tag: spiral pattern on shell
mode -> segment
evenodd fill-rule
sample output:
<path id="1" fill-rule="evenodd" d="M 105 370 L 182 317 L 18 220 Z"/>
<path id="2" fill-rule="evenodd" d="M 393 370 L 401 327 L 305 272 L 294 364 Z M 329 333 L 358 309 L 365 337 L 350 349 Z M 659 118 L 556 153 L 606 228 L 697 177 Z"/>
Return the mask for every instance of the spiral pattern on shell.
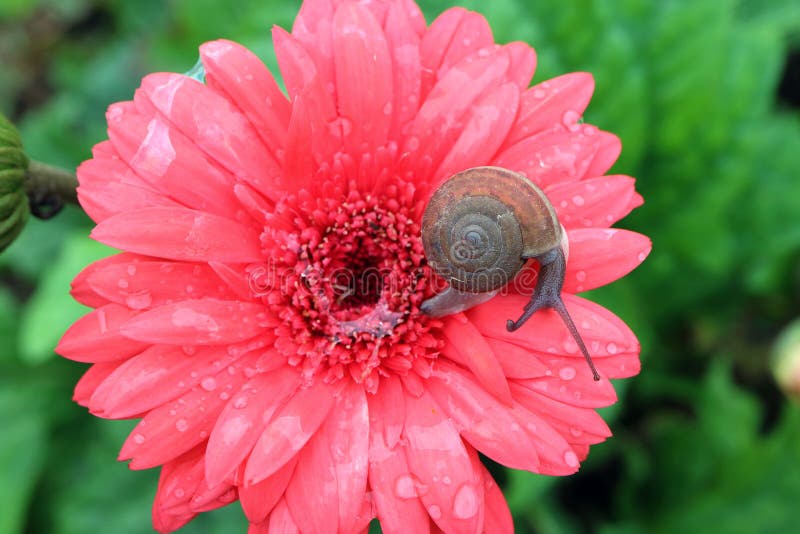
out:
<path id="1" fill-rule="evenodd" d="M 494 167 L 476 167 L 457 174 L 446 181 L 434 192 L 423 215 L 422 238 L 429 266 L 453 287 L 461 291 L 478 293 L 496 290 L 510 282 L 522 268 L 527 258 L 537 257 L 559 245 L 561 234 L 560 225 L 553 209 L 543 192 L 523 176 L 505 169 Z"/>

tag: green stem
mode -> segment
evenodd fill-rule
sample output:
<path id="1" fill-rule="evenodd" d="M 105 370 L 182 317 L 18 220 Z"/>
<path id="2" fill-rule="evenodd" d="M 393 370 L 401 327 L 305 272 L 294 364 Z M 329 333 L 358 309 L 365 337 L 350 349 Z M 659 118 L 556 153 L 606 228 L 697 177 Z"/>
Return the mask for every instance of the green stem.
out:
<path id="1" fill-rule="evenodd" d="M 55 194 L 65 202 L 76 204 L 78 203 L 76 189 L 78 185 L 77 179 L 75 174 L 66 170 L 36 161 L 31 160 L 27 172 L 28 179 L 26 188 L 29 195 L 35 195 L 43 197 L 49 194 Z"/>

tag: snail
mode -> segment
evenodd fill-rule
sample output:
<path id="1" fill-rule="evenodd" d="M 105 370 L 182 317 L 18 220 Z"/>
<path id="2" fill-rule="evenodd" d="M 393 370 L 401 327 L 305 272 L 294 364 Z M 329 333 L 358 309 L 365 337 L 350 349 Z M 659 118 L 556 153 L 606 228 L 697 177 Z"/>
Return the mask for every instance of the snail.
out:
<path id="1" fill-rule="evenodd" d="M 433 194 L 424 212 L 422 222 L 422 240 L 428 263 L 434 271 L 448 282 L 449 286 L 443 292 L 424 301 L 420 311 L 430 316 L 439 317 L 463 311 L 491 299 L 520 272 L 528 259 L 536 259 L 540 267 L 537 282 L 530 301 L 516 321 L 508 320 L 506 326 L 509 332 L 517 331 L 538 309 L 551 308 L 559 314 L 586 359 L 595 380 L 600 378 L 587 349 L 561 298 L 567 260 L 561 247 L 562 227 L 552 206 L 542 190 L 522 175 L 500 167 L 475 167 L 456 174 L 444 182 Z"/>

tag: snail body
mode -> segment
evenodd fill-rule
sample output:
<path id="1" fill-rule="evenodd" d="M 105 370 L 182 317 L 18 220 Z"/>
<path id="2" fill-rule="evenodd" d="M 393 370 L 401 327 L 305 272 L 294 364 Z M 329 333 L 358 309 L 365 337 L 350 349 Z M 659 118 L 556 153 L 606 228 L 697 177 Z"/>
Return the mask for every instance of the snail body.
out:
<path id="1" fill-rule="evenodd" d="M 508 331 L 516 331 L 537 311 L 543 308 L 552 308 L 561 316 L 589 364 L 596 381 L 599 377 L 580 335 L 561 298 L 566 262 L 561 246 L 562 230 L 555 211 L 543 191 L 522 175 L 506 169 L 495 167 L 476 167 L 461 172 L 448 179 L 434 192 L 424 212 L 422 222 L 422 239 L 428 263 L 435 272 L 447 281 L 449 286 L 446 290 L 422 303 L 421 310 L 430 316 L 442 316 L 463 311 L 492 298 L 518 274 L 529 259 L 536 259 L 540 266 L 536 287 L 530 301 L 517 321 L 507 320 Z"/>

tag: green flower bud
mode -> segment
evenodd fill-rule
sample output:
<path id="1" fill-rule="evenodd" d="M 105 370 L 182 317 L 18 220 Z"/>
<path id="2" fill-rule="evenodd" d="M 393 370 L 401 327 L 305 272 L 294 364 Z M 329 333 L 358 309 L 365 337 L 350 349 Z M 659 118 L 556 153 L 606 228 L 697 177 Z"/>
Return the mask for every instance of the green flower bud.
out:
<path id="1" fill-rule="evenodd" d="M 800 401 L 800 320 L 795 320 L 786 327 L 779 336 L 774 346 L 773 353 L 772 369 L 774 376 L 782 391 L 790 397 Z"/>
<path id="2" fill-rule="evenodd" d="M 29 202 L 25 187 L 26 177 L 29 161 L 23 150 L 18 131 L 10 121 L 0 113 L 0 252 L 10 245 L 23 229 L 29 214 Z"/>

